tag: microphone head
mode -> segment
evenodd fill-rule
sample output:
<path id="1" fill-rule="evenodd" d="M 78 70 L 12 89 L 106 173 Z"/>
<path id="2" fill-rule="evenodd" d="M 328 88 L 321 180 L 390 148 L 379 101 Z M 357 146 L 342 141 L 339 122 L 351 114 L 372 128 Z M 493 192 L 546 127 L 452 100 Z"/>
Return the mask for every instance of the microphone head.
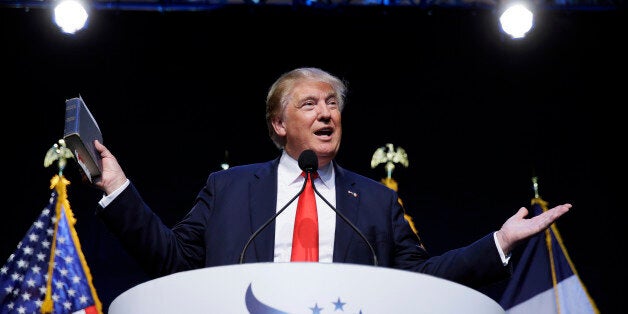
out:
<path id="1" fill-rule="evenodd" d="M 316 155 L 313 150 L 309 149 L 307 149 L 302 152 L 299 157 L 298 162 L 300 169 L 307 173 L 311 173 L 317 171 L 318 167 L 318 159 Z"/>

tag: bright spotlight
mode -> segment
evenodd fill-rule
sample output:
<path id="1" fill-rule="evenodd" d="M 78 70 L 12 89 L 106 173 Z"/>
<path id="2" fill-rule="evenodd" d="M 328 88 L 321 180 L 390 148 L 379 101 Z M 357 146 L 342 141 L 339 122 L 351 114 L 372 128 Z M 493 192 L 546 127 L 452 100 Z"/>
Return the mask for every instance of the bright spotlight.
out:
<path id="1" fill-rule="evenodd" d="M 525 5 L 521 4 L 513 4 L 504 11 L 500 17 L 500 21 L 501 25 L 503 31 L 508 34 L 513 38 L 520 38 L 524 37 L 527 32 L 532 28 L 533 24 L 533 14 Z"/>
<path id="2" fill-rule="evenodd" d="M 55 23 L 59 26 L 64 33 L 73 34 L 84 27 L 86 23 L 88 16 L 87 11 L 79 1 L 73 0 L 63 0 L 58 3 L 54 10 L 54 19 Z"/>

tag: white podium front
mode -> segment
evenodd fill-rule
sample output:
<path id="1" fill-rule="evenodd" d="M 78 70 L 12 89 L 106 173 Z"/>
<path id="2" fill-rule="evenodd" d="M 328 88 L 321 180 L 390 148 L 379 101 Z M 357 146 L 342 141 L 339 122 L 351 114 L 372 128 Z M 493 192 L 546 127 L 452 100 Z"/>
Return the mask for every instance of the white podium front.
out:
<path id="1" fill-rule="evenodd" d="M 411 313 L 505 313 L 502 307 L 492 299 L 478 291 L 453 282 L 428 275 L 381 267 L 333 263 L 254 263 L 247 264 L 213 267 L 177 273 L 142 283 L 126 291 L 113 300 L 109 307 L 108 314 L 151 313 L 208 313 L 293 314 L 358 313 L 368 314 Z"/>

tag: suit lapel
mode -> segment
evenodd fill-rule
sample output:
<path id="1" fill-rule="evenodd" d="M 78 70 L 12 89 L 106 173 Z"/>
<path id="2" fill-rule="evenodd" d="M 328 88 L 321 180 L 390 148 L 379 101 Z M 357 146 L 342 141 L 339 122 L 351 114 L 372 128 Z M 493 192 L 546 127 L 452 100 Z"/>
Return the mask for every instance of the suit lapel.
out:
<path id="1" fill-rule="evenodd" d="M 277 187 L 277 168 L 279 159 L 267 163 L 257 172 L 255 173 L 255 177 L 250 186 L 250 193 L 251 197 L 249 205 L 250 206 L 251 234 L 256 231 L 274 215 L 276 211 Z M 272 262 L 274 257 L 275 223 L 273 222 L 267 226 L 264 230 L 259 233 L 251 245 L 255 252 L 257 262 Z"/>
<path id="2" fill-rule="evenodd" d="M 348 177 L 346 171 L 334 163 L 336 179 L 336 209 L 346 217 L 352 224 L 357 224 L 359 199 L 359 192 L 355 186 L 355 182 Z M 336 219 L 336 226 L 333 259 L 334 262 L 345 262 L 348 249 L 351 241 L 350 240 L 355 232 L 339 215 Z"/>

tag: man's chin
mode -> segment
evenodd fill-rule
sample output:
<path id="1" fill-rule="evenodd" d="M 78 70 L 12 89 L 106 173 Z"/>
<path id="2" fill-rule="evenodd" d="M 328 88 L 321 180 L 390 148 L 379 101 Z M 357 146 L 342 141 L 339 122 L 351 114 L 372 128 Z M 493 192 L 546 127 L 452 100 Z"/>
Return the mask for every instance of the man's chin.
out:
<path id="1" fill-rule="evenodd" d="M 327 159 L 331 160 L 335 157 L 337 152 L 337 148 L 336 147 L 330 148 L 332 147 L 321 147 L 313 149 L 317 155 L 319 159 Z"/>

